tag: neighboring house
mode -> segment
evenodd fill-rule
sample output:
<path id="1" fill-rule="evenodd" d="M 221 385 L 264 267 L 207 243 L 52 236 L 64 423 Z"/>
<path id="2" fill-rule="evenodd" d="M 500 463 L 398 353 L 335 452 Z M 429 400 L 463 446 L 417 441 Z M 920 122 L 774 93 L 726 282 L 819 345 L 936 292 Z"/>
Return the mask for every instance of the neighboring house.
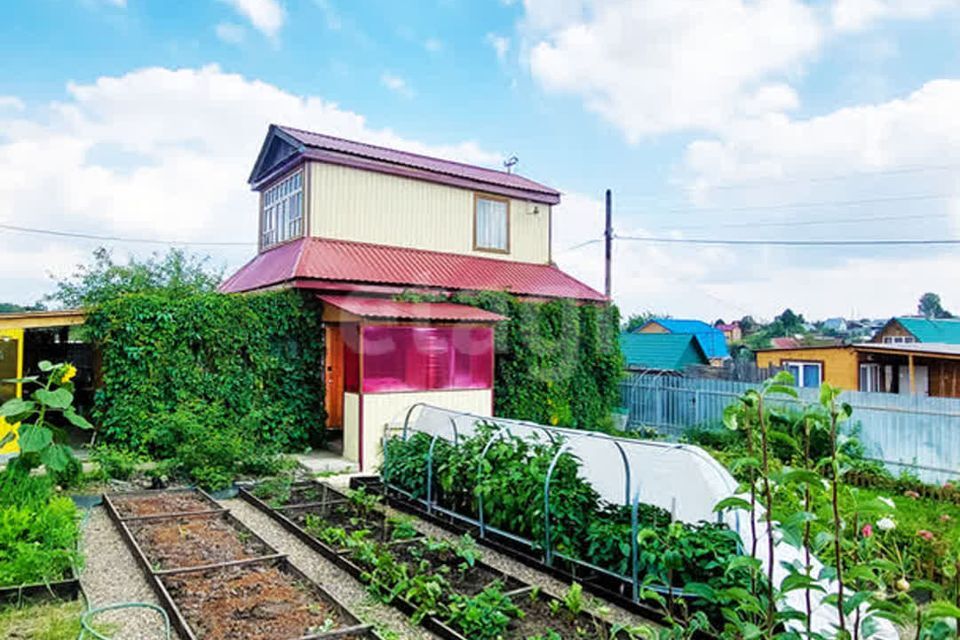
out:
<path id="1" fill-rule="evenodd" d="M 726 341 L 729 344 L 740 342 L 743 336 L 741 327 L 739 321 L 735 321 L 731 323 L 723 323 L 719 322 L 715 323 L 714 327 L 723 333 Z"/>
<path id="2" fill-rule="evenodd" d="M 918 343 L 936 342 L 934 343 L 960 344 L 960 319 L 930 319 L 922 317 L 895 317 L 886 322 L 873 338 L 872 342 L 887 344 Z"/>
<path id="3" fill-rule="evenodd" d="M 606 297 L 556 268 L 551 259 L 552 208 L 561 200 L 558 191 L 517 175 L 375 146 L 271 124 L 248 183 L 260 194 L 258 254 L 220 286 L 224 292 L 248 292 L 288 286 L 316 294 L 322 302 L 327 375 L 325 395 L 328 428 L 343 430 L 344 455 L 370 470 L 376 463 L 386 423 L 416 403 L 424 402 L 482 415 L 492 413 L 494 368 L 493 325 L 506 318 L 469 306 L 446 303 L 397 302 L 394 298 L 404 292 L 441 295 L 462 291 L 507 291 L 530 300 L 568 298 L 587 303 L 606 302 Z"/>
<path id="4" fill-rule="evenodd" d="M 818 387 L 824 381 L 843 389 L 876 392 L 925 395 L 943 397 L 960 397 L 960 345 L 939 343 L 859 343 L 850 345 L 758 350 L 756 356 L 759 367 L 782 366 L 793 373 L 800 387 Z"/>
<path id="5" fill-rule="evenodd" d="M 641 333 L 622 332 L 620 336 L 620 345 L 625 361 L 627 370 L 639 372 L 661 372 L 682 373 L 688 366 L 709 364 L 709 360 L 696 336 L 687 334 Z"/>
<path id="6" fill-rule="evenodd" d="M 778 349 L 792 349 L 801 347 L 800 341 L 793 337 L 777 337 L 769 339 L 773 348 Z"/>
<path id="7" fill-rule="evenodd" d="M 696 336 L 703 350 L 713 365 L 719 365 L 730 357 L 724 334 L 719 330 L 702 321 L 698 320 L 663 318 L 649 320 L 636 331 L 636 333 L 664 333 Z"/>
<path id="8" fill-rule="evenodd" d="M 838 334 L 845 334 L 848 330 L 848 323 L 843 317 L 836 317 L 834 318 L 828 318 L 822 322 L 822 329 L 825 331 L 829 331 Z"/>

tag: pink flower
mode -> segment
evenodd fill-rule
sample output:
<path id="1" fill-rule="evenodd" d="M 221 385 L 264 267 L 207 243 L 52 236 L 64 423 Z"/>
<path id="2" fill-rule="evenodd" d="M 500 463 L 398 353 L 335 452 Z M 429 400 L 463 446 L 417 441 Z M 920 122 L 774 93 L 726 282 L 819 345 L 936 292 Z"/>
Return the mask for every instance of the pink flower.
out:
<path id="1" fill-rule="evenodd" d="M 862 527 L 862 534 L 864 538 L 870 538 L 873 534 L 873 529 L 872 525 L 868 523 Z"/>
<path id="2" fill-rule="evenodd" d="M 934 535 L 931 531 L 927 530 L 918 530 L 917 535 L 925 540 L 930 541 L 934 539 Z"/>
<path id="3" fill-rule="evenodd" d="M 916 491 L 910 490 L 904 491 L 904 495 L 913 499 L 917 499 L 921 496 Z"/>

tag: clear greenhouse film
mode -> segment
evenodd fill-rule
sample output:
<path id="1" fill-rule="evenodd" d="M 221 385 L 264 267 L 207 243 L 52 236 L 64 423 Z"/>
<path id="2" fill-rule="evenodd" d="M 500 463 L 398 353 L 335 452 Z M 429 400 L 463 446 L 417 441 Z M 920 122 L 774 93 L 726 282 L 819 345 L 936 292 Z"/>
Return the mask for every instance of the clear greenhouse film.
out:
<path id="1" fill-rule="evenodd" d="M 420 504 L 429 513 L 439 513 L 474 528 L 478 536 L 512 544 L 550 566 L 639 602 L 644 588 L 683 599 L 685 583 L 714 583 L 745 578 L 726 571 L 733 556 L 749 553 L 753 547 L 748 515 L 738 510 L 714 511 L 714 505 L 737 492 L 738 483 L 720 463 L 697 446 L 616 437 L 604 433 L 551 427 L 523 421 L 474 415 L 417 403 L 395 418 L 384 433 L 382 475 L 385 486 Z M 812 628 L 831 636 L 837 621 L 835 608 L 821 601 L 837 586 L 823 581 L 824 594 L 816 594 Z M 788 574 L 781 562 L 803 562 L 804 551 L 780 542 L 775 549 L 774 579 L 778 584 Z M 788 592 L 785 605 L 802 611 L 803 590 Z M 898 638 L 893 626 L 884 624 L 874 637 L 889 640 Z M 756 556 L 768 567 L 765 544 L 757 544 Z M 678 558 L 673 549 L 693 547 L 701 550 Z M 761 514 L 755 526 L 759 542 L 765 539 Z M 822 565 L 814 560 L 816 576 Z"/>

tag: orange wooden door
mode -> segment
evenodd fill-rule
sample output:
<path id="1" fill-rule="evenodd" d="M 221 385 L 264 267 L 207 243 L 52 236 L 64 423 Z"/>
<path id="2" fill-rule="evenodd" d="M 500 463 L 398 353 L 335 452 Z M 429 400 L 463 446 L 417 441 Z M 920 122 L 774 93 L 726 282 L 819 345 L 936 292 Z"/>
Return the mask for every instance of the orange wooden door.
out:
<path id="1" fill-rule="evenodd" d="M 343 423 L 343 406 L 344 376 L 343 361 L 344 347 L 340 325 L 326 325 L 325 334 L 325 407 L 327 414 L 327 429 L 342 429 Z"/>

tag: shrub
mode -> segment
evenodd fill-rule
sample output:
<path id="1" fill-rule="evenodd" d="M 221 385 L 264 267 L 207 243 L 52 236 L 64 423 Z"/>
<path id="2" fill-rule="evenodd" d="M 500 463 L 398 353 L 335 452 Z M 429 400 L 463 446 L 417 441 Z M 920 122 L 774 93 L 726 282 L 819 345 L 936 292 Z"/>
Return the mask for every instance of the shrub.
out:
<path id="1" fill-rule="evenodd" d="M 79 555 L 76 548 L 79 533 L 77 508 L 69 498 L 53 496 L 50 480 L 32 477 L 14 467 L 6 470 L 0 477 L 0 563 L 0 586 L 10 586 L 57 581 L 67 577 L 71 566 L 79 563 Z"/>
<path id="2" fill-rule="evenodd" d="M 323 342 L 317 303 L 294 290 L 239 296 L 204 292 L 180 296 L 151 293 L 130 294 L 107 301 L 91 313 L 86 323 L 92 338 L 101 350 L 103 380 L 95 398 L 95 415 L 101 426 L 101 441 L 134 450 L 141 448 L 151 434 L 163 429 L 172 414 L 187 403 L 216 406 L 224 415 L 223 423 L 243 426 L 246 440 L 267 444 L 273 449 L 296 450 L 323 440 L 324 404 Z"/>
<path id="3" fill-rule="evenodd" d="M 134 473 L 138 464 L 142 462 L 144 458 L 141 454 L 113 445 L 100 445 L 91 452 L 91 459 L 99 465 L 101 473 L 105 478 L 111 478 L 119 480 L 128 480 Z"/>

